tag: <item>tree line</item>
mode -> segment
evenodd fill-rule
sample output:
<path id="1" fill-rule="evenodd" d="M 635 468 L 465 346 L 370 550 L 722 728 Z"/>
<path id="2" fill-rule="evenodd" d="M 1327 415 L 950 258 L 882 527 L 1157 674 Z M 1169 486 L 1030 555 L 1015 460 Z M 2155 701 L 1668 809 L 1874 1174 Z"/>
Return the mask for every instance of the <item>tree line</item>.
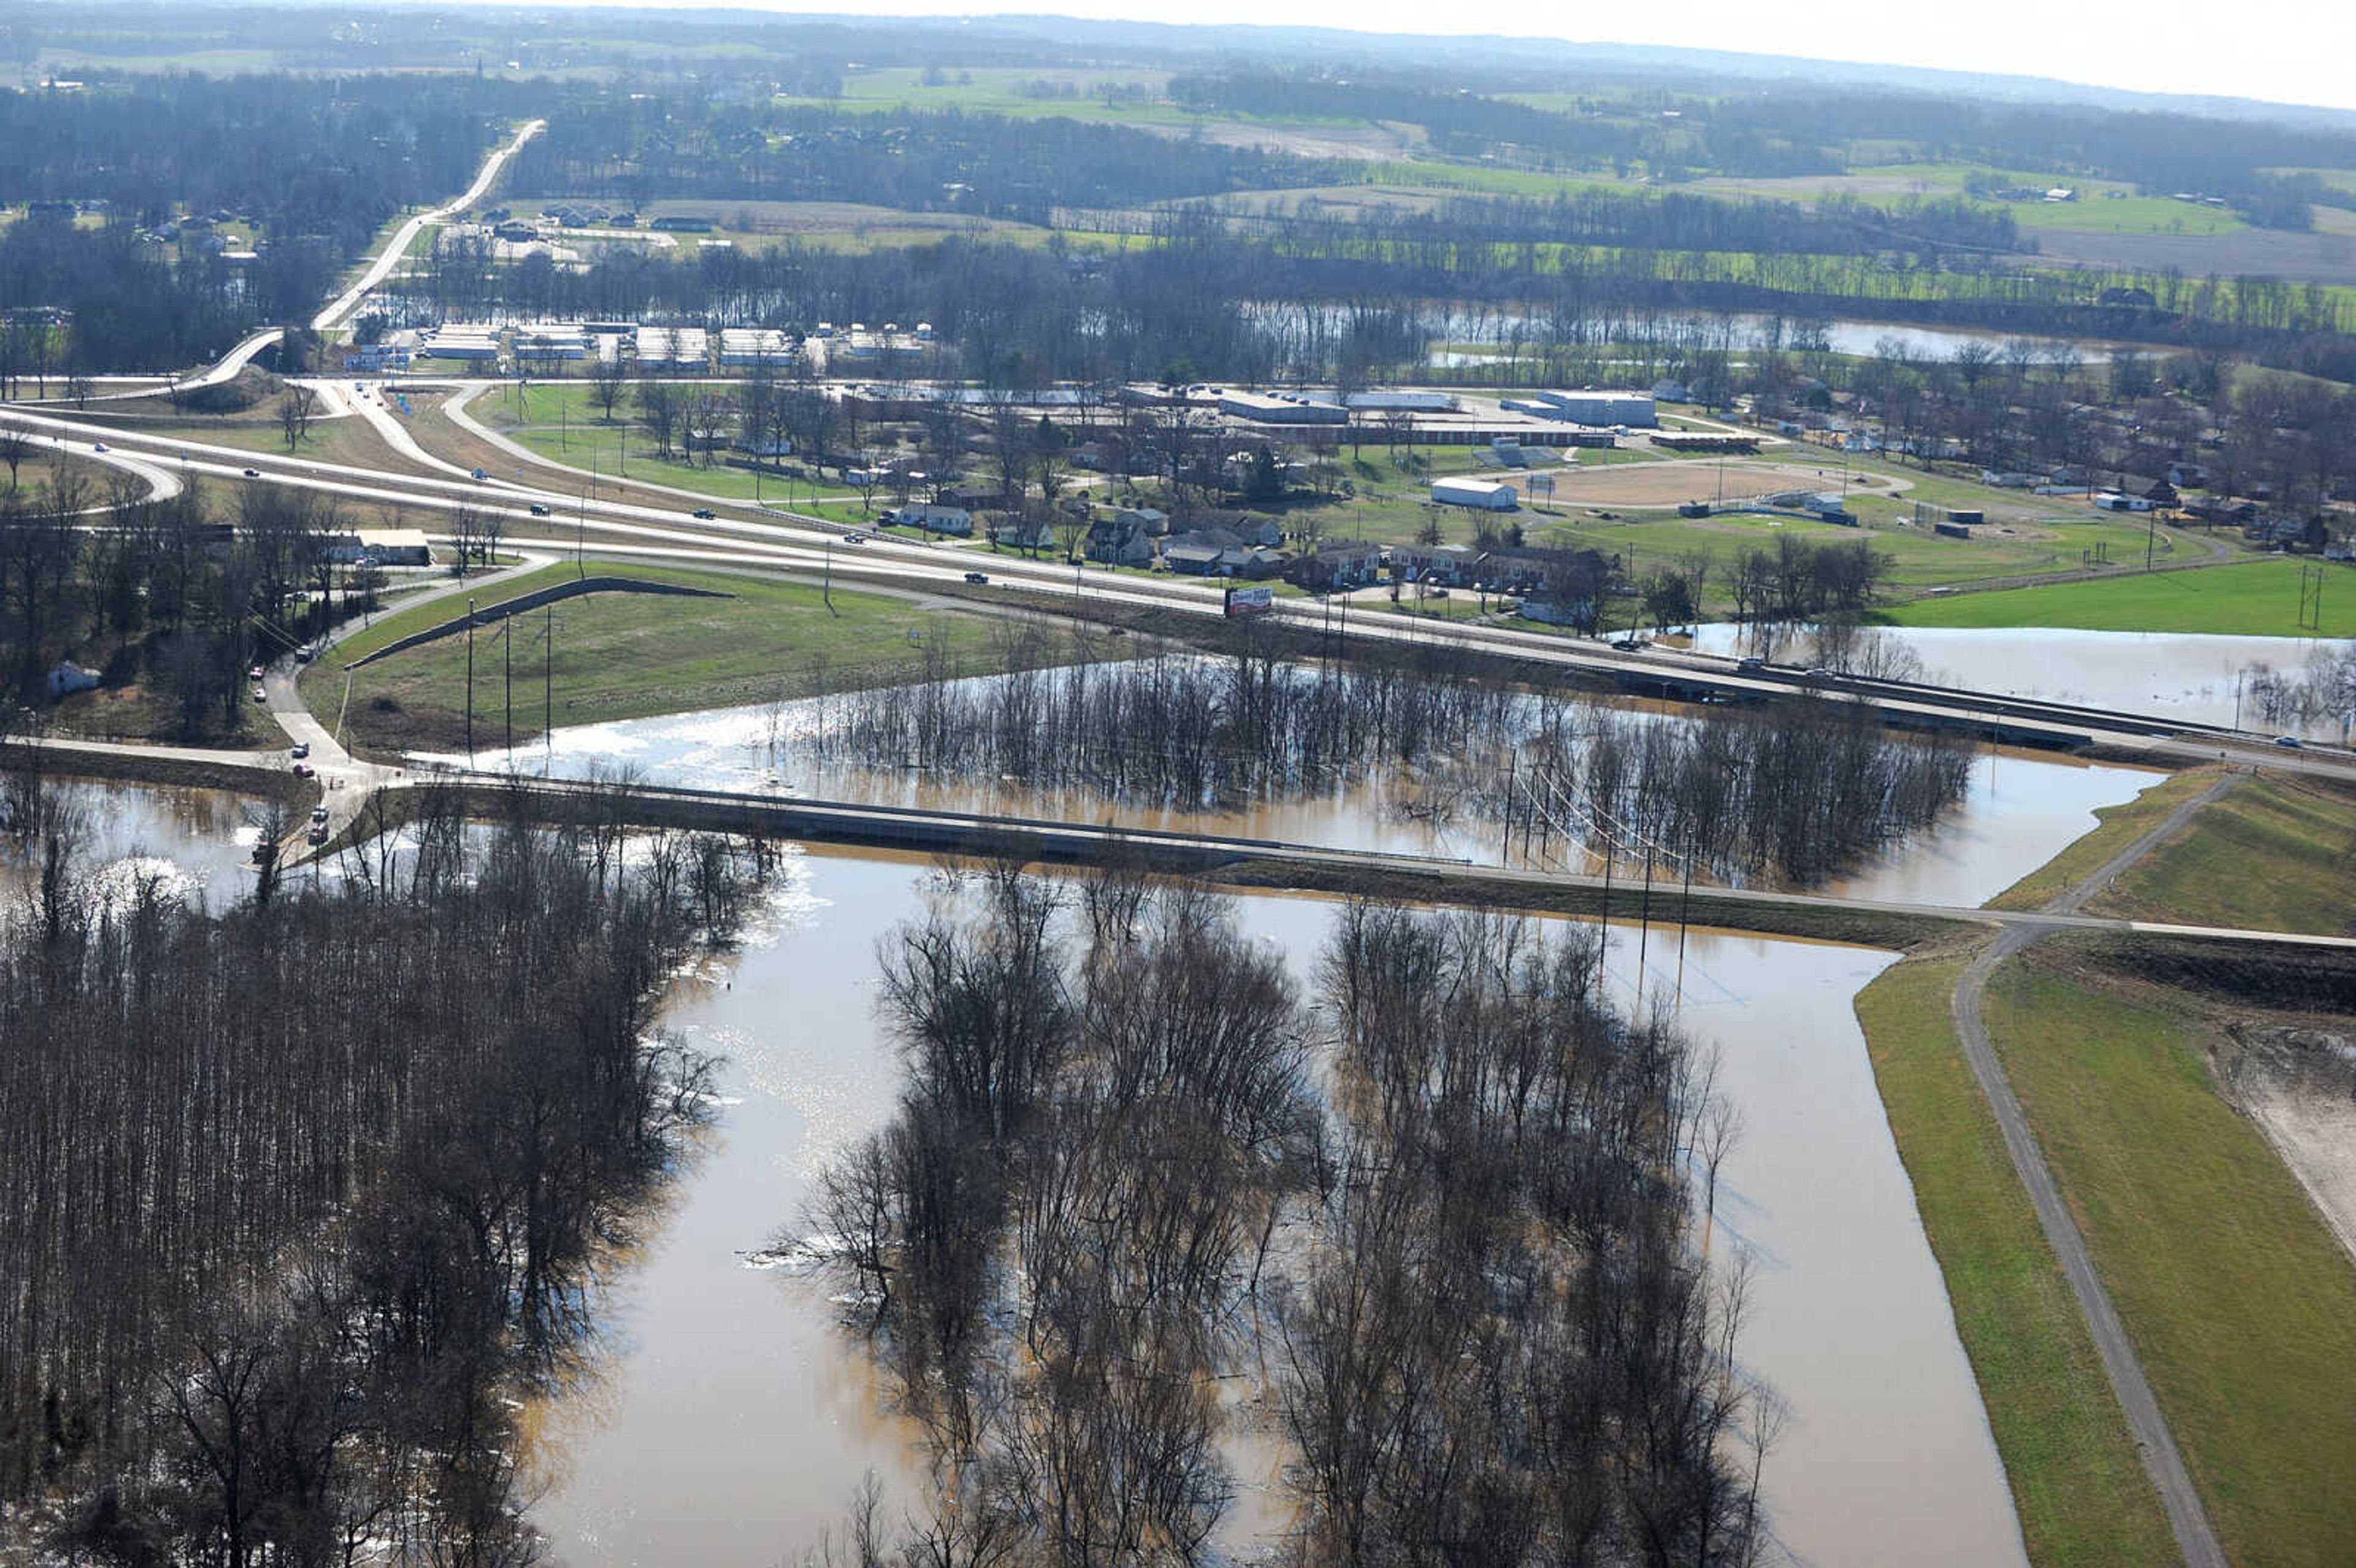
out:
<path id="1" fill-rule="evenodd" d="M 857 1562 L 1098 1564 L 1204 1562 L 1236 1495 L 1229 1445 L 1247 1432 L 1275 1436 L 1292 1455 L 1280 1487 L 1305 1560 L 1340 1563 L 1748 1563 L 1766 1541 L 1756 1481 L 1772 1426 L 1772 1398 L 1740 1370 L 1740 1268 L 1713 1268 L 1702 1247 L 1730 1124 L 1704 1060 L 1658 1013 L 1632 1019 L 1605 996 L 1599 939 L 1585 928 L 1355 903 L 1339 913 L 1307 997 L 1274 953 L 1248 938 L 1223 900 L 1113 870 L 1081 879 L 1071 894 L 999 865 L 880 944 L 884 1022 L 901 1043 L 906 1083 L 894 1121 L 833 1163 L 796 1238 L 855 1288 L 851 1317 L 932 1455 L 928 1491 L 895 1536 L 871 1492 L 853 1502 L 845 1554 Z"/>
<path id="2" fill-rule="evenodd" d="M 1866 709 L 1798 698 L 1710 719 L 1635 718 L 1571 691 L 1521 691 L 1469 675 L 1436 650 L 1400 665 L 1297 664 L 1252 649 L 1217 656 L 1170 654 L 1109 664 L 1051 663 L 1034 649 L 1012 656 L 984 678 L 942 678 L 820 699 L 808 736 L 776 743 L 808 760 L 872 768 L 917 767 L 958 777 L 1007 777 L 1044 792 L 1078 792 L 1101 802 L 1199 811 L 1296 798 L 1383 779 L 1420 813 L 1465 816 L 1485 832 L 1544 816 L 1551 837 L 1595 858 L 1644 840 L 1711 877 L 1816 882 L 1933 824 L 1965 794 L 1970 756 L 1944 740 L 1887 729 Z"/>

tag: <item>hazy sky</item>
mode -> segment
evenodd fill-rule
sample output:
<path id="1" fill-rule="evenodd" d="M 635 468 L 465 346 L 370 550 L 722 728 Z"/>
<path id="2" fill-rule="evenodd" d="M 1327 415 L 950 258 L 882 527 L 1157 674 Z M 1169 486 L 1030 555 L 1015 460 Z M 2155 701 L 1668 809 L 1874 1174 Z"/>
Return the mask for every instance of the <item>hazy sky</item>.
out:
<path id="1" fill-rule="evenodd" d="M 2356 110 L 2356 5 L 2348 0 L 2243 0 L 2224 5 L 2159 0 L 2136 5 L 2084 0 L 1807 0 L 1790 5 L 1751 0 L 1677 0 L 1666 5 L 1449 5 L 1387 0 L 1038 0 L 991 9 L 1163 22 L 1323 26 L 1365 31 L 1553 37 L 1580 41 L 1655 44 L 2037 76 L 2136 90 L 2239 96 Z M 874 15 L 972 15 L 975 7 L 945 0 L 873 0 L 855 8 Z M 736 4 L 775 10 L 846 12 L 845 4 L 800 5 L 735 0 Z"/>

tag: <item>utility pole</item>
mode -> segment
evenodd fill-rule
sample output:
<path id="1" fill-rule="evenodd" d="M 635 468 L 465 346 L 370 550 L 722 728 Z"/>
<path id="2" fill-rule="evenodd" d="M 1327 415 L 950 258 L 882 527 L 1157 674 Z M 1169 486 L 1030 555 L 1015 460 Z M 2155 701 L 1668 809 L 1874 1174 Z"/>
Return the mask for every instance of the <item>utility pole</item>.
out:
<path id="1" fill-rule="evenodd" d="M 822 581 L 822 598 L 827 608 L 831 610 L 830 587 L 832 535 L 828 535 L 824 544 L 824 573 Z"/>
<path id="2" fill-rule="evenodd" d="M 546 607 L 543 648 L 543 733 L 550 761 L 549 770 L 552 774 L 552 667 L 553 605 L 552 601 Z"/>
<path id="3" fill-rule="evenodd" d="M 509 771 L 513 769 L 513 648 L 515 619 L 511 613 L 504 623 L 502 632 L 505 647 L 505 743 Z"/>
<path id="4" fill-rule="evenodd" d="M 2147 571 L 2153 570 L 2156 542 L 2157 512 L 2156 508 L 2147 514 Z"/>
<path id="5" fill-rule="evenodd" d="M 466 728 L 467 763 L 470 770 L 474 763 L 475 750 L 473 735 L 472 700 L 474 678 L 475 601 L 471 596 L 467 601 L 466 709 Z"/>

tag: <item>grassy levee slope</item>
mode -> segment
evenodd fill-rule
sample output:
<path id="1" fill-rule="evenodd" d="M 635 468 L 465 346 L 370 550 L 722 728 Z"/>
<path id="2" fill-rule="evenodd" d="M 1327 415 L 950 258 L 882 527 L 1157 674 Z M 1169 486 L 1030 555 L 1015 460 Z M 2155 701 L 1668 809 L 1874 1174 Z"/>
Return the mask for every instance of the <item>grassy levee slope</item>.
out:
<path id="1" fill-rule="evenodd" d="M 1997 970 L 1986 996 L 1990 1033 L 2130 1336 L 2230 1558 L 2253 1568 L 2345 1568 L 2356 1556 L 2356 1271 L 2286 1167 L 2213 1086 L 2203 1042 L 2211 1025 L 2190 998 L 2082 966 L 2070 944 L 2051 944 Z"/>
<path id="2" fill-rule="evenodd" d="M 2159 1563 L 2175 1560 L 2169 1529 L 2078 1308 L 2009 1160 L 1996 1122 L 1960 1051 L 1946 1000 L 1967 957 L 1954 955 L 1904 961 L 1879 976 L 1856 999 L 1881 1095 L 1987 1412 L 2032 1563 L 2041 1568 Z"/>
<path id="3" fill-rule="evenodd" d="M 723 600 L 599 592 L 554 606 L 552 655 L 547 646 L 550 613 L 536 608 L 513 621 L 516 732 L 519 741 L 541 733 L 544 673 L 553 699 L 547 704 L 555 725 L 611 721 L 884 684 L 917 677 L 934 644 L 954 656 L 980 651 L 991 634 L 988 617 L 931 611 L 900 597 L 834 588 L 830 609 L 820 587 L 745 576 L 592 560 L 587 571 L 708 589 L 733 596 Z M 403 636 L 465 613 L 464 602 L 447 598 L 384 618 L 305 673 L 303 689 L 312 709 L 332 727 L 339 712 L 355 744 L 384 751 L 451 748 L 466 735 L 466 645 L 463 635 L 426 644 L 352 673 L 349 702 L 345 704 L 346 665 Z M 507 624 L 476 630 L 474 680 L 475 740 L 479 747 L 503 741 L 507 694 Z M 483 596 L 484 609 L 575 575 L 567 563 L 502 582 Z"/>
<path id="4" fill-rule="evenodd" d="M 2299 625 L 2299 566 L 2318 564 L 2277 557 L 2170 572 L 2138 573 L 2080 581 L 1920 599 L 1890 611 L 1890 621 L 1906 626 L 1976 628 L 2051 627 L 2104 631 L 2341 637 L 2356 636 L 2356 571 L 2325 562 L 2326 589 L 2319 627 Z"/>
<path id="5" fill-rule="evenodd" d="M 2181 831 L 2126 872 L 2090 903 L 2090 911 L 2143 920 L 2333 934 L 2356 931 L 2356 797 L 2330 786 L 2284 775 L 2246 780 L 2231 794 L 2204 806 Z"/>

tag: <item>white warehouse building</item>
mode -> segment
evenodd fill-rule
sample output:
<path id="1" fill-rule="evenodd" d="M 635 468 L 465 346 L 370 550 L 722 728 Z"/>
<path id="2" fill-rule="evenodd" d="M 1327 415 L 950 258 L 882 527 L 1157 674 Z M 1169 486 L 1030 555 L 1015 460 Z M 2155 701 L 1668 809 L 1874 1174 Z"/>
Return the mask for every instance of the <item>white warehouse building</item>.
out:
<path id="1" fill-rule="evenodd" d="M 1430 498 L 1433 503 L 1498 511 L 1515 510 L 1518 505 L 1518 494 L 1511 484 L 1463 476 L 1435 478 L 1430 487 Z"/>
<path id="2" fill-rule="evenodd" d="M 1602 427 L 1622 426 L 1653 427 L 1658 424 L 1655 399 L 1651 393 L 1633 390 L 1581 390 L 1578 391 L 1540 391 L 1535 400 L 1551 411 L 1549 417 L 1585 425 Z"/>

